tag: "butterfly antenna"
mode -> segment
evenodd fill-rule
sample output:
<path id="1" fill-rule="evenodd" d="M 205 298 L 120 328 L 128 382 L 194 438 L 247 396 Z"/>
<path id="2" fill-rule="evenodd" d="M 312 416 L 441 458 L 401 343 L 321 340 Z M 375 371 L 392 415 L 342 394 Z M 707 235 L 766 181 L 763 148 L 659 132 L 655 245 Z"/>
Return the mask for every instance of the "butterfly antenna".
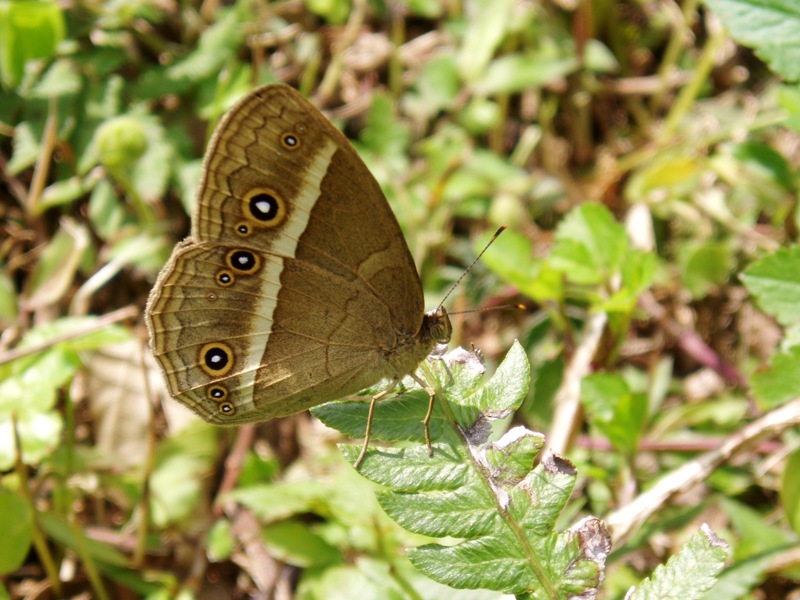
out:
<path id="1" fill-rule="evenodd" d="M 445 295 L 439 305 L 439 309 L 442 307 L 447 299 L 474 266 L 480 259 L 486 251 L 494 242 L 498 238 L 501 233 L 507 229 L 507 226 L 503 225 L 497 230 L 481 251 L 458 278 Z"/>
<path id="2" fill-rule="evenodd" d="M 510 303 L 508 304 L 504 304 L 487 307 L 451 312 L 453 311 L 448 311 L 448 315 L 457 315 L 491 311 L 512 309 L 519 310 L 529 310 L 527 305 L 516 303 Z"/>

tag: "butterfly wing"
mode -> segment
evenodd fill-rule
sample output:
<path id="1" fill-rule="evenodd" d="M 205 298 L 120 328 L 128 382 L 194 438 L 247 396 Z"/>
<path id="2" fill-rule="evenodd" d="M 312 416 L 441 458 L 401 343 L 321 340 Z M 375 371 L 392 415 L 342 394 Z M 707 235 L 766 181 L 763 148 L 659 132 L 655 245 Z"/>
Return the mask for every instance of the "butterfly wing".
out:
<path id="1" fill-rule="evenodd" d="M 287 86 L 275 85 L 256 90 L 231 110 L 218 126 L 207 153 L 190 238 L 178 245 L 150 295 L 147 316 L 153 350 L 161 364 L 173 395 L 212 422 L 225 423 L 256 421 L 287 414 L 358 391 L 385 376 L 394 376 L 393 365 L 419 362 L 430 348 L 401 345 L 420 331 L 423 319 L 423 298 L 419 277 L 396 220 L 378 185 L 345 137 L 304 98 Z"/>

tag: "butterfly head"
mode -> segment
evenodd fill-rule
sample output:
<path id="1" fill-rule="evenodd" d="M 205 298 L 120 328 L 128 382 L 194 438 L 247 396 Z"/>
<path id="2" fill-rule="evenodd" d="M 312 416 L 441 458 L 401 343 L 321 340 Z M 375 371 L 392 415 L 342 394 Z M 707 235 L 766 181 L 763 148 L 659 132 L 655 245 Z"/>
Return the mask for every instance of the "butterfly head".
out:
<path id="1" fill-rule="evenodd" d="M 447 312 L 444 307 L 440 306 L 438 308 L 425 314 L 424 319 L 423 328 L 428 338 L 438 344 L 446 344 L 450 341 L 452 333 L 452 326 Z"/>

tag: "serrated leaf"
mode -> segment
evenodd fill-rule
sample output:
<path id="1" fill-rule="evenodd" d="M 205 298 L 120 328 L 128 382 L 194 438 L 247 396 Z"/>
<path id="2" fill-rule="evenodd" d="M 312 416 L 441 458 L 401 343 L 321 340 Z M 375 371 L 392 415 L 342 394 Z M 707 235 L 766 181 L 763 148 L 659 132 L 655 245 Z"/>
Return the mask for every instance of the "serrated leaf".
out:
<path id="1" fill-rule="evenodd" d="M 519 344 L 515 344 L 490 382 L 478 390 L 475 381 L 480 378 L 480 366 L 464 350 L 428 364 L 423 370 L 437 392 L 437 401 L 442 407 L 442 436 L 433 443 L 433 457 L 422 444 L 403 449 L 369 449 L 359 471 L 363 476 L 389 489 L 378 498 L 382 507 L 391 518 L 413 533 L 436 537 L 463 538 L 454 545 L 431 544 L 410 550 L 408 556 L 414 566 L 433 580 L 458 588 L 481 588 L 512 593 L 527 593 L 533 598 L 566 598 L 573 594 L 593 593 L 599 582 L 610 542 L 604 527 L 594 518 L 563 532 L 554 532 L 553 525 L 568 501 L 577 474 L 570 462 L 548 454 L 536 468 L 531 467 L 545 440 L 542 435 L 517 426 L 495 442 L 487 443 L 488 422 L 516 408 L 527 393 L 530 377 L 527 357 Z M 344 456 L 352 462 L 359 452 L 355 445 L 343 447 Z M 589 545 L 597 552 L 587 551 Z"/>
<path id="2" fill-rule="evenodd" d="M 742 279 L 745 286 L 752 295 L 756 297 L 761 308 L 776 317 L 781 324 L 788 325 L 800 320 L 800 304 L 797 300 L 800 289 L 800 247 L 795 246 L 791 248 L 781 248 L 773 254 L 765 257 L 751 265 L 743 272 Z"/>
<path id="3" fill-rule="evenodd" d="M 720 539 L 704 524 L 701 528 L 678 553 L 672 556 L 666 564 L 658 566 L 653 575 L 626 595 L 626 600 L 638 600 L 672 598 L 691 600 L 701 597 L 705 591 L 713 586 L 729 553 L 728 544 Z"/>
<path id="4" fill-rule="evenodd" d="M 776 72 L 788 80 L 796 80 L 800 79 L 800 5 L 795 0 L 704 0 L 705 4 L 715 12 L 737 40 L 743 44 L 753 47 L 758 55 Z"/>

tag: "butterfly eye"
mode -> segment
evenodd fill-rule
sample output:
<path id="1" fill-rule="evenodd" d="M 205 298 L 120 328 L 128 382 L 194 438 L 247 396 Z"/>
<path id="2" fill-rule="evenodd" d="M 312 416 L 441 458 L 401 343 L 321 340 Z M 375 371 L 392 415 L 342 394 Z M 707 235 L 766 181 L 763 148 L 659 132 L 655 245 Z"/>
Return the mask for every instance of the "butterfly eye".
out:
<path id="1" fill-rule="evenodd" d="M 228 373 L 233 366 L 234 360 L 234 355 L 232 349 L 226 344 L 218 342 L 213 342 L 204 345 L 200 350 L 199 357 L 199 363 L 202 369 L 209 375 L 213 377 L 219 377 Z"/>
<path id="2" fill-rule="evenodd" d="M 260 269 L 261 263 L 260 258 L 252 252 L 248 250 L 233 250 L 227 254 L 227 264 L 233 269 L 241 274 L 250 275 L 256 272 Z"/>
<path id="3" fill-rule="evenodd" d="M 290 133 L 285 133 L 280 138 L 281 144 L 285 149 L 292 150 L 297 150 L 300 146 L 300 139 L 296 136 Z"/>
<path id="4" fill-rule="evenodd" d="M 237 223 L 236 228 L 237 233 L 241 235 L 250 235 L 249 229 L 253 224 L 257 227 L 275 227 L 283 223 L 287 216 L 287 208 L 286 203 L 282 197 L 272 190 L 265 188 L 255 188 L 248 192 L 243 199 L 244 216 L 248 219 L 248 223 Z"/>
<path id="5" fill-rule="evenodd" d="M 234 283 L 234 278 L 232 274 L 225 270 L 223 270 L 218 272 L 216 276 L 216 280 L 219 285 L 223 287 L 228 287 Z"/>
<path id="6" fill-rule="evenodd" d="M 225 400 L 228 396 L 228 390 L 224 387 L 217 385 L 215 385 L 208 388 L 207 392 L 207 396 L 212 400 L 216 402 L 220 402 Z"/>

